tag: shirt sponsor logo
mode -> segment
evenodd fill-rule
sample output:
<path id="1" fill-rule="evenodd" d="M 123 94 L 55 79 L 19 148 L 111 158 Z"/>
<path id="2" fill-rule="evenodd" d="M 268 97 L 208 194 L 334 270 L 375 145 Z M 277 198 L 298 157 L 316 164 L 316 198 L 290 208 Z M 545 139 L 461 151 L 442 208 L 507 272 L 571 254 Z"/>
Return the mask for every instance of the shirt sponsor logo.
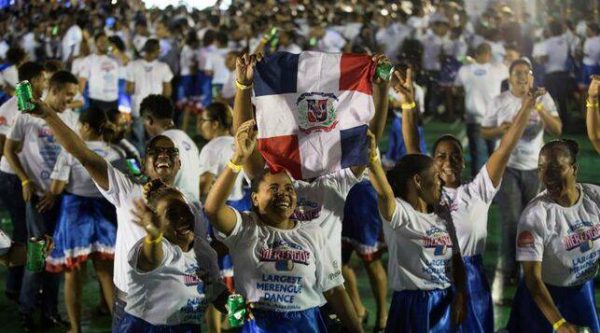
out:
<path id="1" fill-rule="evenodd" d="M 269 261 L 276 262 L 276 269 L 288 271 L 292 269 L 294 263 L 309 265 L 309 262 L 311 253 L 300 246 L 299 245 L 283 241 L 278 241 L 264 246 L 259 250 L 259 261 Z"/>
<path id="2" fill-rule="evenodd" d="M 423 247 L 428 248 L 434 248 L 434 255 L 437 256 L 445 255 L 448 248 L 452 248 L 452 243 L 451 239 L 446 231 L 436 227 L 434 227 L 426 231 L 426 235 L 421 238 Z"/>
<path id="3" fill-rule="evenodd" d="M 533 248 L 534 246 L 534 239 L 533 234 L 529 231 L 523 231 L 518 235 L 517 240 L 517 247 L 522 248 Z"/>
<path id="4" fill-rule="evenodd" d="M 184 273 L 184 283 L 186 286 L 197 285 L 201 282 L 197 275 L 198 268 L 198 264 L 193 264 L 189 266 L 188 266 Z"/>
<path id="5" fill-rule="evenodd" d="M 5 117 L 1 116 L 0 117 L 0 126 L 4 126 L 7 125 L 7 121 Z"/>
<path id="6" fill-rule="evenodd" d="M 581 253 L 584 253 L 590 250 L 593 246 L 593 241 L 600 238 L 600 224 L 594 224 L 588 221 L 580 221 L 573 224 L 570 229 L 569 234 L 563 237 L 563 244 L 566 250 L 570 251 L 576 248 L 579 248 Z"/>
<path id="7" fill-rule="evenodd" d="M 318 203 L 308 200 L 304 198 L 299 198 L 297 202 L 297 206 L 291 218 L 300 221 L 310 221 L 316 219 L 320 217 L 322 207 Z"/>

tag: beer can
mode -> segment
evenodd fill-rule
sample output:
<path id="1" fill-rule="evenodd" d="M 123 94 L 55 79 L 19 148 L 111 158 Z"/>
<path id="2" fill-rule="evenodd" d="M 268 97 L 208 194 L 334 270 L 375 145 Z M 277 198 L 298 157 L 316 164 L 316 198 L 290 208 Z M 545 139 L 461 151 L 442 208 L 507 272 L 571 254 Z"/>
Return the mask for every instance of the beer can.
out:
<path id="1" fill-rule="evenodd" d="M 376 76 L 386 81 L 390 80 L 394 71 L 394 66 L 388 63 L 383 63 L 379 65 L 378 65 L 376 69 Z"/>
<path id="2" fill-rule="evenodd" d="M 228 296 L 227 307 L 228 312 L 226 317 L 231 328 L 237 328 L 243 326 L 246 318 L 247 313 L 246 304 L 243 296 L 239 294 L 232 294 Z"/>
<path id="3" fill-rule="evenodd" d="M 27 254 L 26 269 L 32 272 L 40 272 L 44 270 L 45 264 L 45 247 L 46 243 L 45 239 L 33 237 L 28 240 L 27 247 Z"/>
<path id="4" fill-rule="evenodd" d="M 15 93 L 16 93 L 18 110 L 22 112 L 28 112 L 33 110 L 35 106 L 32 101 L 33 101 L 33 95 L 31 83 L 27 80 L 19 82 L 16 86 Z"/>

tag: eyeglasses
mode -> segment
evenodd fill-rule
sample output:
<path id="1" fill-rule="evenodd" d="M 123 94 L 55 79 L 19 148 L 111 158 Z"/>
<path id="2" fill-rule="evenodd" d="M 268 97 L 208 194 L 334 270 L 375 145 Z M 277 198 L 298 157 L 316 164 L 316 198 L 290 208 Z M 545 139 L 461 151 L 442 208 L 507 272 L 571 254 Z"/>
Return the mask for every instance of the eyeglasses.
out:
<path id="1" fill-rule="evenodd" d="M 151 147 L 146 150 L 146 153 L 149 155 L 157 156 L 161 154 L 162 153 L 166 154 L 171 157 L 173 157 L 179 155 L 179 151 L 178 148 L 174 147 Z"/>

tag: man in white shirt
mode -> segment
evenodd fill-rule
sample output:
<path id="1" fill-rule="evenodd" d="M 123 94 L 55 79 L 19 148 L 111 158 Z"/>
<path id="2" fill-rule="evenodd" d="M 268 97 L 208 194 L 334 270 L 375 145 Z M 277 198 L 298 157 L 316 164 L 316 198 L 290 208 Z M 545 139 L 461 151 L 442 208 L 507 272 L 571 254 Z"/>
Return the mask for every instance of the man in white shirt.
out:
<path id="1" fill-rule="evenodd" d="M 567 111 L 567 99 L 572 93 L 571 89 L 572 85 L 567 84 L 572 81 L 569 76 L 568 67 L 568 60 L 570 49 L 566 36 L 564 33 L 562 23 L 557 21 L 552 21 L 547 28 L 550 35 L 543 43 L 539 54 L 538 55 L 545 67 L 544 86 L 557 103 L 558 109 L 562 122 L 567 126 L 569 119 Z"/>
<path id="2" fill-rule="evenodd" d="M 427 113 L 436 114 L 438 106 L 442 103 L 442 98 L 440 92 L 439 80 L 442 67 L 440 59 L 440 54 L 451 54 L 453 44 L 450 39 L 449 32 L 449 23 L 447 17 L 436 13 L 431 19 L 431 30 L 419 40 L 423 46 L 423 51 L 422 66 L 427 75 L 425 105 Z"/>
<path id="3" fill-rule="evenodd" d="M 13 96 L 15 92 L 15 88 L 18 82 L 18 72 L 17 68 L 27 60 L 27 55 L 24 50 L 18 47 L 11 47 L 7 52 L 6 56 L 9 66 L 1 70 L 0 71 L 0 87 L 8 96 Z"/>
<path id="4" fill-rule="evenodd" d="M 113 111 L 118 109 L 118 85 L 119 77 L 122 73 L 120 64 L 116 59 L 108 55 L 109 47 L 109 42 L 105 32 L 99 32 L 94 37 L 96 49 L 96 53 L 89 55 L 86 59 L 86 65 L 79 74 L 79 84 L 82 95 L 87 83 L 88 87 L 89 106 L 94 106 L 108 112 Z"/>
<path id="5" fill-rule="evenodd" d="M 584 42 L 583 47 L 583 58 L 582 60 L 583 64 L 580 88 L 582 90 L 586 90 L 591 81 L 590 77 L 593 75 L 600 75 L 600 25 L 596 23 L 590 23 L 587 27 L 587 37 Z"/>
<path id="6" fill-rule="evenodd" d="M 493 285 L 492 296 L 495 302 L 502 302 L 504 285 L 516 278 L 518 271 L 515 259 L 516 240 L 516 230 L 519 217 L 528 202 L 533 199 L 540 189 L 540 183 L 537 172 L 538 158 L 539 152 L 543 144 L 544 130 L 553 135 L 561 135 L 562 125 L 555 105 L 550 95 L 546 93 L 537 102 L 535 107 L 536 111 L 531 114 L 527 128 L 510 157 L 497 198 L 500 211 L 502 230 L 500 249 L 500 259 L 497 266 Z M 527 60 L 521 59 L 512 63 L 509 72 L 510 90 L 495 97 L 489 105 L 482 121 L 481 136 L 487 139 L 494 139 L 504 134 L 511 125 L 512 119 L 520 109 L 522 104 L 521 100 L 533 86 L 533 74 L 531 66 Z"/>
<path id="7" fill-rule="evenodd" d="M 333 53 L 339 53 L 343 51 L 348 43 L 343 37 L 342 35 L 334 30 L 323 27 L 319 22 L 311 26 L 311 29 L 309 35 L 312 39 L 316 39 L 316 49 L 319 51 Z"/>
<path id="8" fill-rule="evenodd" d="M 5 149 L 6 157 L 10 165 L 21 181 L 23 198 L 26 203 L 26 219 L 28 238 L 34 237 L 38 238 L 47 235 L 53 235 L 60 206 L 55 204 L 56 198 L 50 191 L 50 176 L 57 158 L 62 148 L 56 143 L 54 134 L 43 120 L 22 112 L 18 116 L 6 142 Z M 34 322 L 32 316 L 37 306 L 38 294 L 41 288 L 46 294 L 42 305 L 43 325 L 55 324 L 65 326 L 65 322 L 58 315 L 57 303 L 60 274 L 52 273 L 46 271 L 37 273 L 26 271 L 24 277 L 20 297 L 20 312 L 25 325 L 30 325 Z M 50 78 L 49 85 L 45 102 L 58 112 L 61 119 L 72 128 L 76 128 L 78 121 L 77 115 L 66 107 L 71 102 L 78 92 L 78 79 L 67 71 L 58 71 Z"/>
<path id="9" fill-rule="evenodd" d="M 228 38 L 226 32 L 218 31 L 215 40 L 216 41 L 215 48 L 207 49 L 206 56 L 206 61 L 203 68 L 206 74 L 212 76 L 212 98 L 214 98 L 218 95 L 220 95 L 224 85 L 227 81 L 229 74 L 229 70 L 226 66 L 225 61 L 229 48 L 227 47 L 228 43 Z"/>
<path id="10" fill-rule="evenodd" d="M 181 162 L 181 168 L 177 174 L 174 183 L 175 186 L 183 191 L 188 197 L 198 201 L 200 200 L 199 195 L 200 167 L 199 150 L 193 140 L 183 131 L 176 128 L 173 120 L 174 114 L 173 106 L 170 100 L 164 96 L 152 94 L 146 97 L 142 102 L 140 108 L 143 119 L 146 132 L 152 137 L 159 135 L 163 135 L 170 138 L 178 149 Z"/>
<path id="11" fill-rule="evenodd" d="M 77 24 L 68 14 L 65 18 L 70 26 L 63 36 L 61 43 L 61 58 L 62 62 L 66 64 L 70 62 L 73 58 L 79 55 L 81 44 L 83 40 L 83 30 L 79 27 L 86 23 L 84 22 L 78 22 L 82 19 L 80 18 L 77 19 Z"/>
<path id="12" fill-rule="evenodd" d="M 13 227 L 12 238 L 15 242 L 25 244 L 27 240 L 27 234 L 25 216 L 25 203 L 22 196 L 14 194 L 22 192 L 21 186 L 21 182 L 8 163 L 5 155 L 0 160 L 0 189 L 0 200 L 9 213 Z M 27 80 L 31 83 L 33 96 L 40 99 L 47 86 L 47 82 L 42 64 L 31 62 L 27 62 L 19 67 L 19 80 Z M 16 119 L 20 113 L 17 107 L 17 97 L 14 96 L 0 106 L 0 157 L 4 147 L 5 140 L 14 125 Z M 5 293 L 10 300 L 18 301 L 23 275 L 24 266 L 8 267 Z"/>
<path id="13" fill-rule="evenodd" d="M 484 116 L 487 106 L 496 95 L 500 94 L 502 81 L 508 78 L 508 69 L 501 63 L 492 64 L 492 52 L 489 43 L 482 43 L 477 48 L 475 52 L 475 63 L 463 65 L 459 70 L 455 82 L 455 86 L 464 89 L 465 97 L 465 113 L 466 119 L 467 135 L 469 142 L 469 150 L 471 158 L 471 173 L 474 178 L 496 147 L 494 140 L 486 140 L 482 138 L 480 133 L 481 127 L 481 122 Z"/>
<path id="14" fill-rule="evenodd" d="M 132 95 L 133 136 L 132 141 L 136 147 L 140 152 L 144 151 L 145 134 L 142 121 L 140 119 L 139 107 L 142 100 L 150 94 L 161 94 L 170 99 L 172 92 L 171 80 L 174 76 L 167 64 L 159 61 L 160 47 L 158 39 L 149 39 L 144 46 L 144 58 L 131 62 L 128 66 L 126 71 L 127 89 L 128 93 Z"/>

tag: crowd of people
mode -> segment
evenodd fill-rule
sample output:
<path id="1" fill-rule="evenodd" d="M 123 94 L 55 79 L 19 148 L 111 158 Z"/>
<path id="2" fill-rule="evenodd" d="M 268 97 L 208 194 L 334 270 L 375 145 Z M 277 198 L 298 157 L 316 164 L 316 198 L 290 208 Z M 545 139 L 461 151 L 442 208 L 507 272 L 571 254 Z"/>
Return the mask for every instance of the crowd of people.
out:
<path id="1" fill-rule="evenodd" d="M 88 262 L 92 262 L 101 291 L 96 312 L 112 316 L 112 332 L 198 332 L 201 325 L 216 333 L 229 328 L 226 304 L 232 292 L 245 297 L 250 315 L 243 321 L 243 332 L 361 332 L 369 319 L 350 260 L 354 252 L 364 264 L 375 301 L 374 332 L 494 332 L 494 305 L 512 304 L 507 332 L 577 332 L 581 327 L 600 333 L 593 280 L 597 274 L 600 251 L 600 186 L 578 182 L 578 142 L 560 138 L 564 132 L 578 131 L 578 119 L 585 119 L 589 141 L 600 155 L 600 28 L 597 7 L 590 3 L 539 18 L 499 1 L 480 13 L 468 12 L 459 1 L 410 1 L 411 5 L 368 1 L 334 2 L 307 0 L 281 3 L 273 1 L 235 2 L 226 10 L 188 11 L 185 7 L 147 10 L 140 1 L 17 2 L 0 11 L 0 156 L 0 201 L 12 220 L 12 236 L 0 231 L 0 260 L 8 266 L 5 295 L 18 304 L 20 319 L 26 331 L 56 326 L 81 333 L 84 284 Z M 269 169 L 259 149 L 253 92 L 257 66 L 278 51 L 298 54 L 304 51 L 369 54 L 372 68 L 392 63 L 395 69 L 390 80 L 374 75 L 370 86 L 375 112 L 368 125 L 368 163 L 307 179 L 293 179 L 288 172 Z M 489 210 L 494 201 L 499 207 L 500 242 L 497 268 L 490 284 L 482 261 L 488 234 Z M 468 150 L 459 138 L 444 134 L 428 146 L 424 138 L 428 119 L 465 123 Z M 25 269 L 25 251 L 34 242 L 44 241 L 46 260 L 43 270 Z M 21 113 L 17 95 L 21 81 L 29 81 L 35 109 Z M 63 279 L 67 321 L 59 313 L 59 286 Z M 511 285 L 518 287 L 514 297 L 504 290 Z M 199 147 L 193 135 L 199 135 L 204 145 Z M 387 270 L 381 256 L 387 251 Z M 545 135 L 559 138 L 544 142 Z"/>

